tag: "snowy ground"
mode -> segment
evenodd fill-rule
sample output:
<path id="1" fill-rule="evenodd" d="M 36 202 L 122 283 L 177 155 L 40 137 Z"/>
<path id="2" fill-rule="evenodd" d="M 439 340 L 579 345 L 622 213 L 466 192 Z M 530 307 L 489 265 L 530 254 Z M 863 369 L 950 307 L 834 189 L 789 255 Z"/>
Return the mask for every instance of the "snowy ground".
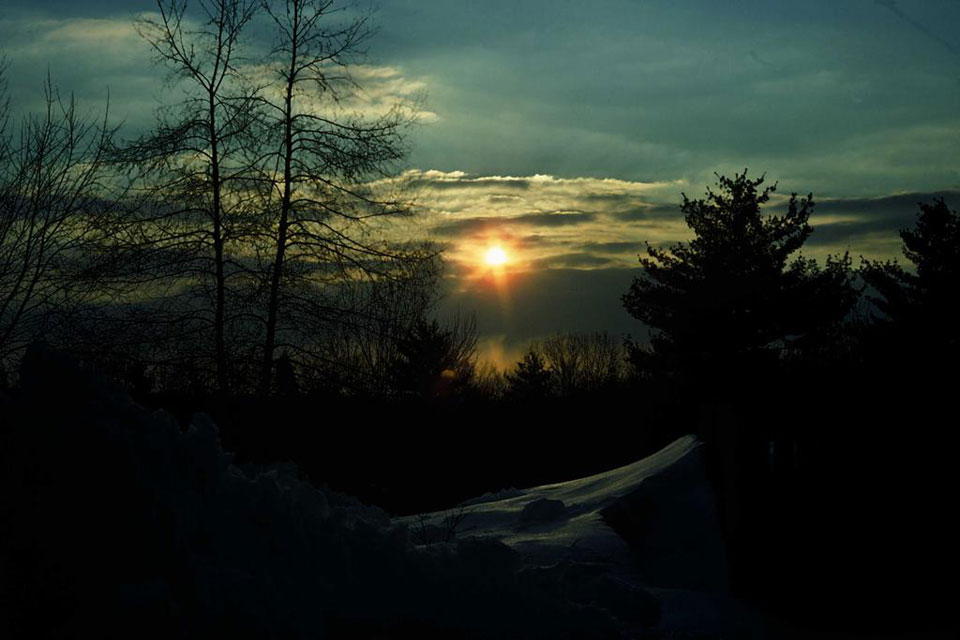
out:
<path id="1" fill-rule="evenodd" d="M 424 547 L 469 537 L 500 541 L 521 554 L 525 571 L 551 575 L 579 601 L 590 600 L 622 617 L 635 618 L 637 626 L 671 633 L 736 637 L 762 637 L 760 619 L 735 602 L 726 592 L 726 561 L 712 493 L 703 472 L 701 444 L 694 436 L 684 436 L 653 455 L 617 469 L 584 478 L 521 490 L 509 489 L 470 500 L 446 511 L 394 519 L 410 528 L 412 539 Z M 588 594 L 583 592 L 585 583 L 590 585 Z"/>

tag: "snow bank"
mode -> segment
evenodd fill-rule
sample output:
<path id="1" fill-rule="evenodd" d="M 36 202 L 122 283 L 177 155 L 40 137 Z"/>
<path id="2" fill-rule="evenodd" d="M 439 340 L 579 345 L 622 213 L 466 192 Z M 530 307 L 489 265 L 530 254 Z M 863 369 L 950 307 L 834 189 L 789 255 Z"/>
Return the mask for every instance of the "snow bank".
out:
<path id="1" fill-rule="evenodd" d="M 722 591 L 727 586 L 724 548 L 711 491 L 704 474 L 701 456 L 701 443 L 693 436 L 684 436 L 653 455 L 626 466 L 589 477 L 490 496 L 480 500 L 469 500 L 462 504 L 456 534 L 499 541 L 521 553 L 530 565 L 546 565 L 562 561 L 601 563 L 647 586 Z M 450 519 L 450 511 L 399 519 L 414 527 L 423 522 L 436 526 Z"/>
<path id="2" fill-rule="evenodd" d="M 522 560 L 521 573 L 542 578 L 577 601 L 594 603 L 615 615 L 629 633 L 659 637 L 720 637 L 757 638 L 767 636 L 762 618 L 726 594 L 727 572 L 724 543 L 718 523 L 712 491 L 704 472 L 701 441 L 692 436 L 684 436 L 653 455 L 628 465 L 589 477 L 521 490 L 514 489 L 469 500 L 448 511 L 401 518 L 409 527 L 433 530 L 433 539 L 473 539 L 499 542 L 518 552 Z"/>

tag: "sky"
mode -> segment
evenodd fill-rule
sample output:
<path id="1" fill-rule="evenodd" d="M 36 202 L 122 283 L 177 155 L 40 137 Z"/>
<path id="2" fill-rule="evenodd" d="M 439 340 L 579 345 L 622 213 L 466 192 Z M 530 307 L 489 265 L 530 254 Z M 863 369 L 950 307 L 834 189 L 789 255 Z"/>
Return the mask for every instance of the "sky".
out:
<path id="1" fill-rule="evenodd" d="M 485 357 L 507 366 L 529 341 L 560 331 L 600 331 L 644 337 L 646 330 L 624 312 L 619 299 L 639 271 L 637 257 L 648 242 L 658 247 L 689 238 L 679 207 L 683 193 L 696 199 L 721 176 L 746 169 L 779 185 L 772 212 L 793 192 L 814 194 L 813 234 L 802 252 L 819 259 L 848 250 L 852 257 L 887 258 L 899 255 L 898 229 L 912 225 L 920 202 L 941 194 L 955 210 L 960 202 L 960 0 L 806 0 L 786 3 L 763 0 L 511 0 L 382 0 L 372 15 L 378 29 L 356 74 L 370 110 L 397 100 L 416 101 L 420 121 L 409 133 L 410 154 L 400 169 L 416 183 L 422 233 L 446 244 L 449 268 L 448 291 L 440 311 L 476 313 Z M 109 90 L 111 117 L 123 121 L 126 136 L 150 126 L 156 108 L 170 92 L 132 25 L 137 14 L 155 9 L 152 0 L 0 0 L 0 50 L 6 54 L 11 97 L 21 111 L 39 106 L 44 74 L 92 110 L 101 109 Z M 503 246 L 508 262 L 495 270 L 484 265 L 483 255 L 494 243 Z"/>

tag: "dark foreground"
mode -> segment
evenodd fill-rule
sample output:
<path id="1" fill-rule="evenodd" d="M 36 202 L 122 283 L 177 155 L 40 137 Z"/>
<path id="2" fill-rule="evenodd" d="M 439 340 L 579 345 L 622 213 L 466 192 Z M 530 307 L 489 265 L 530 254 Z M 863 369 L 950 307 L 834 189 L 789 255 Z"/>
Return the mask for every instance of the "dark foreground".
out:
<path id="1" fill-rule="evenodd" d="M 185 418 L 161 417 L 135 404 L 119 389 L 54 354 L 34 351 L 24 364 L 22 386 L 1 398 L 3 471 L 0 633 L 7 637 L 404 637 L 675 637 L 657 624 L 662 610 L 638 604 L 618 613 L 600 587 L 572 592 L 542 572 L 525 571 L 521 557 L 502 544 L 458 538 L 427 546 L 390 522 L 390 515 L 440 510 L 481 493 L 580 477 L 638 460 L 686 431 L 705 436 L 705 461 L 726 545 L 730 592 L 748 611 L 763 611 L 760 635 L 797 637 L 830 632 L 842 637 L 947 637 L 957 627 L 954 617 L 956 554 L 952 510 L 956 441 L 938 413 L 943 402 L 879 403 L 813 418 L 808 406 L 762 425 L 760 411 L 745 418 L 735 403 L 669 407 L 629 422 L 629 403 L 606 398 L 601 412 L 585 400 L 520 407 L 493 403 L 358 403 L 340 399 L 234 400 L 191 407 L 187 398 L 165 404 Z M 221 431 L 202 418 L 188 418 L 195 407 L 215 415 Z M 294 466 L 262 464 L 293 460 Z"/>

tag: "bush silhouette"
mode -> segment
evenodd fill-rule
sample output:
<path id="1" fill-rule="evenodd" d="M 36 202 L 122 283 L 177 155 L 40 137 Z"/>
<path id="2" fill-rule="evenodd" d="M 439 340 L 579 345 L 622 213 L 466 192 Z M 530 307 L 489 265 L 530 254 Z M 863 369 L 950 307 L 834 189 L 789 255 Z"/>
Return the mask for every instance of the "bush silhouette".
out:
<path id="1" fill-rule="evenodd" d="M 507 392 L 509 398 L 519 401 L 541 400 L 553 395 L 555 391 L 555 385 L 554 374 L 547 366 L 541 355 L 535 349 L 530 349 L 517 364 L 514 370 L 506 374 Z"/>

